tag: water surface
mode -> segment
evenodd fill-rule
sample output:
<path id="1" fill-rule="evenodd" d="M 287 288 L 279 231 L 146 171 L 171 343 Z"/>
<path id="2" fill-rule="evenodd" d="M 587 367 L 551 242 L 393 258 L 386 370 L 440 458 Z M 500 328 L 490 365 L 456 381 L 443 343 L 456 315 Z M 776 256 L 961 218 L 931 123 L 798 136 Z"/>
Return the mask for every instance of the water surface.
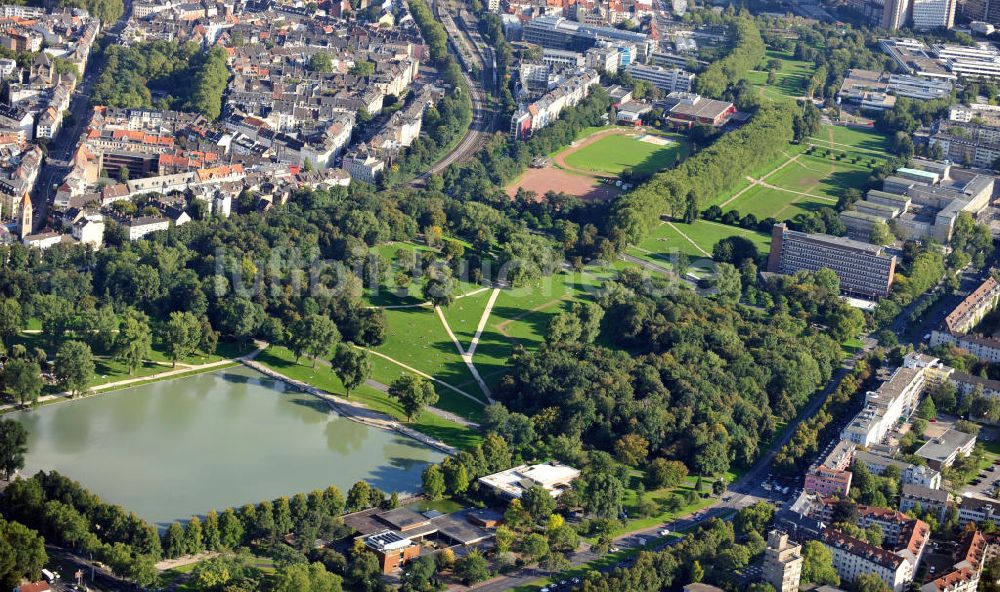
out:
<path id="1" fill-rule="evenodd" d="M 161 527 L 192 515 L 336 485 L 346 494 L 352 483 L 362 479 L 385 491 L 413 492 L 419 488 L 421 472 L 428 463 L 441 461 L 443 454 L 412 439 L 347 420 L 330 411 L 326 404 L 242 365 L 217 372 L 150 384 L 108 394 L 51 405 L 13 415 L 29 429 L 29 449 L 24 474 L 53 469 L 78 481 L 108 502 L 119 504 Z"/>

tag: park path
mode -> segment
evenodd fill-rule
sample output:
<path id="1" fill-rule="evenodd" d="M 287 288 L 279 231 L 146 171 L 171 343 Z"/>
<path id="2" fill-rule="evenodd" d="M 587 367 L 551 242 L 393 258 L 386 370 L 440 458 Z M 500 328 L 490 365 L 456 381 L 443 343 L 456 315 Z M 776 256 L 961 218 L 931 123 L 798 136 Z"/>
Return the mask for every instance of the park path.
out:
<path id="1" fill-rule="evenodd" d="M 701 247 L 687 235 L 671 222 L 664 222 L 668 225 L 679 234 L 705 256 L 709 257 L 712 255 L 706 251 Z"/>
<path id="2" fill-rule="evenodd" d="M 88 394 L 82 396 L 93 396 L 102 392 L 141 383 L 157 381 L 193 372 L 197 372 L 238 363 L 247 360 L 253 360 L 264 348 L 260 347 L 247 355 L 230 359 L 225 359 L 198 365 L 188 365 L 178 364 L 178 367 L 167 371 L 150 375 L 125 379 L 93 386 L 88 389 Z M 43 403 L 60 399 L 71 400 L 70 392 L 64 391 L 59 393 L 39 397 L 38 402 Z M 0 413 L 20 407 L 15 404 L 0 405 Z"/>
<path id="3" fill-rule="evenodd" d="M 362 348 L 370 353 L 395 364 L 410 372 L 439 384 L 455 392 L 472 400 L 481 405 L 484 404 L 482 400 L 475 396 L 467 392 L 424 372 L 410 366 L 404 363 L 382 353 L 369 348 Z"/>
<path id="4" fill-rule="evenodd" d="M 433 406 L 426 406 L 425 410 L 437 416 L 471 429 L 479 429 L 479 424 L 461 416 Z M 365 384 L 384 393 L 388 393 L 389 386 L 374 379 L 368 379 Z"/>
<path id="5" fill-rule="evenodd" d="M 494 288 L 487 303 L 484 311 L 481 317 L 474 336 L 470 344 L 468 351 L 469 357 L 473 356 L 477 347 L 482 334 L 487 324 L 493 308 L 500 293 L 500 288 Z"/>
<path id="6" fill-rule="evenodd" d="M 395 431 L 452 455 L 458 452 L 457 448 L 402 424 L 393 417 L 389 415 L 371 408 L 363 403 L 346 399 L 328 391 L 313 386 L 303 381 L 295 379 L 253 360 L 242 360 L 243 364 L 266 375 L 289 384 L 301 391 L 321 399 L 333 410 L 345 418 L 375 428 Z"/>
<path id="7" fill-rule="evenodd" d="M 720 208 L 723 208 L 740 197 L 743 194 L 755 186 L 758 181 L 763 181 L 792 163 L 797 161 L 800 155 L 798 154 L 792 156 L 786 155 L 790 158 L 757 180 L 749 176 L 746 177 L 752 184 L 742 189 L 735 194 L 720 205 Z"/>
<path id="8" fill-rule="evenodd" d="M 435 311 L 450 338 L 457 349 L 461 358 L 469 370 L 480 389 L 490 403 L 494 403 L 491 391 L 488 386 L 482 378 L 472 360 L 472 354 L 465 351 L 457 337 L 452 330 L 440 307 L 435 306 Z"/>

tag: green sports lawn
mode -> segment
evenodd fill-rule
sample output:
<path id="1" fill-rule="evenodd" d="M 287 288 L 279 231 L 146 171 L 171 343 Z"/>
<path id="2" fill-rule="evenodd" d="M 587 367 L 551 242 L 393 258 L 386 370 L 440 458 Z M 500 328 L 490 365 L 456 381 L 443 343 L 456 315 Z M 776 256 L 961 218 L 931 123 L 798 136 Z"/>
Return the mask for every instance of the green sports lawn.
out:
<path id="1" fill-rule="evenodd" d="M 629 168 L 640 174 L 651 174 L 669 168 L 686 155 L 688 147 L 682 136 L 662 134 L 654 134 L 669 139 L 674 142 L 663 146 L 638 140 L 638 136 L 646 133 L 638 131 L 636 136 L 628 135 L 610 134 L 566 156 L 565 162 L 572 168 L 616 175 Z"/>
<path id="2" fill-rule="evenodd" d="M 741 236 L 752 241 L 763 255 L 768 253 L 770 248 L 770 237 L 765 233 L 698 219 L 692 225 L 676 222 L 672 224 L 661 223 L 650 236 L 637 246 L 629 250 L 630 255 L 650 261 L 658 265 L 671 267 L 674 253 L 683 253 L 693 260 L 709 257 L 715 244 L 721 240 L 733 236 Z"/>
<path id="3" fill-rule="evenodd" d="M 742 215 L 752 213 L 760 219 L 774 217 L 780 220 L 789 219 L 799 213 L 815 211 L 825 207 L 834 207 L 838 199 L 847 188 L 862 188 L 871 174 L 871 169 L 866 166 L 853 164 L 846 160 L 840 161 L 818 156 L 801 155 L 799 159 L 767 177 L 766 183 L 789 191 L 760 186 L 752 187 L 733 201 L 723 206 L 723 210 L 735 209 Z"/>

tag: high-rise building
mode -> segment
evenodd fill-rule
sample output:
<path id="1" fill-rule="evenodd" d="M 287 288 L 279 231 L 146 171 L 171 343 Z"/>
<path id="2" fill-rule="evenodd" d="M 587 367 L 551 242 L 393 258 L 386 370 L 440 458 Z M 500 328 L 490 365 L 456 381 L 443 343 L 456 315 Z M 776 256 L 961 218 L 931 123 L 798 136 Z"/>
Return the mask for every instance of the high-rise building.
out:
<path id="1" fill-rule="evenodd" d="M 912 13 L 913 28 L 918 31 L 940 28 L 949 29 L 953 27 L 956 7 L 956 0 L 913 0 Z"/>
<path id="2" fill-rule="evenodd" d="M 889 294 L 894 278 L 896 256 L 887 254 L 883 247 L 845 238 L 822 234 L 810 234 L 789 230 L 783 222 L 773 226 L 771 251 L 768 263 L 768 272 L 791 274 L 801 270 L 814 271 L 824 268 L 832 270 L 839 278 L 841 291 L 870 297 L 880 297 Z"/>
<path id="3" fill-rule="evenodd" d="M 910 20 L 911 12 L 912 8 L 910 0 L 885 0 L 881 24 L 882 27 L 891 31 L 905 27 Z"/>
<path id="4" fill-rule="evenodd" d="M 763 573 L 765 581 L 771 584 L 777 592 L 797 592 L 799 586 L 803 561 L 800 545 L 790 542 L 787 534 L 773 529 L 768 536 L 767 545 L 764 556 Z"/>

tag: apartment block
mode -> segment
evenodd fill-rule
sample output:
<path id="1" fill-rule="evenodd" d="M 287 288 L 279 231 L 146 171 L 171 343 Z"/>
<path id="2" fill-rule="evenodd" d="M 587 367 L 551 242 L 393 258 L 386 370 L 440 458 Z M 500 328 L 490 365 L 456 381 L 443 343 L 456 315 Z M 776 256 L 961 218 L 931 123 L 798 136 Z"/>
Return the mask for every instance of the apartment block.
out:
<path id="1" fill-rule="evenodd" d="M 941 28 L 948 29 L 953 28 L 957 0 L 913 0 L 912 11 L 912 22 L 914 30 L 921 31 Z"/>
<path id="2" fill-rule="evenodd" d="M 910 512 L 918 506 L 924 511 L 931 511 L 935 513 L 939 521 L 943 521 L 949 504 L 950 496 L 946 490 L 929 488 L 921 485 L 911 484 L 904 484 L 901 489 L 900 512 Z"/>
<path id="3" fill-rule="evenodd" d="M 849 239 L 823 234 L 809 234 L 788 229 L 784 223 L 773 226 L 771 251 L 768 263 L 768 272 L 792 274 L 802 270 L 815 271 L 824 268 L 833 270 L 840 280 L 841 291 L 874 298 L 886 296 L 891 290 L 895 272 L 896 256 L 887 254 L 883 247 Z"/>
<path id="4" fill-rule="evenodd" d="M 679 68 L 666 68 L 658 66 L 650 66 L 634 63 L 628 66 L 627 71 L 633 79 L 648 82 L 665 93 L 682 92 L 688 93 L 692 90 L 696 75 Z"/>
<path id="5" fill-rule="evenodd" d="M 844 582 L 852 582 L 863 574 L 874 574 L 881 578 L 893 592 L 904 592 L 913 580 L 915 566 L 902 556 L 850 536 L 836 529 L 823 530 L 820 536 L 820 541 L 833 554 L 833 567 Z"/>
<path id="6" fill-rule="evenodd" d="M 880 385 L 877 390 L 866 393 L 865 406 L 842 431 L 841 438 L 852 441 L 859 446 L 866 447 L 881 443 L 892 428 L 898 423 L 907 420 L 915 409 L 925 385 L 924 368 L 911 368 L 901 367 L 896 370 L 889 379 Z"/>
<path id="7" fill-rule="evenodd" d="M 802 546 L 791 542 L 787 534 L 773 529 L 768 535 L 767 544 L 764 555 L 763 570 L 764 580 L 772 585 L 777 592 L 797 592 L 800 583 L 803 559 L 801 552 Z"/>

